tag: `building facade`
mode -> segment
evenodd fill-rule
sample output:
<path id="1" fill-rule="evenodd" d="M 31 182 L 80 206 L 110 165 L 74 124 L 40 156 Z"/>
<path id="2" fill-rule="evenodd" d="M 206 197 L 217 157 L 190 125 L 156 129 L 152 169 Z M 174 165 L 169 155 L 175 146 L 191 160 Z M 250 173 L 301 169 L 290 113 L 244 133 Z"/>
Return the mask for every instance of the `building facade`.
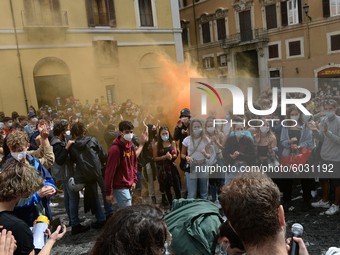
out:
<path id="1" fill-rule="evenodd" d="M 54 106 L 59 99 L 62 103 L 65 98 L 72 96 L 84 104 L 86 99 L 92 104 L 95 98 L 103 96 L 111 103 L 123 103 L 129 98 L 139 104 L 143 103 L 149 96 L 162 90 L 162 84 L 158 83 L 159 67 L 157 59 L 160 53 L 164 53 L 179 63 L 183 62 L 183 53 L 178 5 L 177 0 L 60 0 L 7 0 L 0 2 L 0 67 L 2 74 L 0 80 L 0 109 L 9 115 L 14 110 L 23 114 L 30 105 L 36 106 L 50 105 Z"/>
<path id="2" fill-rule="evenodd" d="M 317 89 L 330 87 L 335 95 L 340 89 L 340 0 L 321 0 L 317 1 L 299 0 L 179 0 L 181 21 L 183 36 L 184 53 L 189 53 L 192 58 L 197 60 L 208 77 L 249 77 L 262 78 L 258 85 L 261 92 L 268 87 L 292 86 L 285 83 L 283 78 L 311 78 L 311 84 L 309 88 Z"/>

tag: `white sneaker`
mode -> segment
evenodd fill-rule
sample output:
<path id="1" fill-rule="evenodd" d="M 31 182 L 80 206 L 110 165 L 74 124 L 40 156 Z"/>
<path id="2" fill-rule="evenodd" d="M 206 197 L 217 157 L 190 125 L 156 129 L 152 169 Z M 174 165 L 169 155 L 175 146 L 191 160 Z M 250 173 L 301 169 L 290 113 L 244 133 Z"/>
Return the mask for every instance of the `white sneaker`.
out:
<path id="1" fill-rule="evenodd" d="M 214 204 L 220 209 L 222 209 L 222 207 L 219 201 L 220 200 L 216 200 L 215 202 L 214 200 Z"/>
<path id="2" fill-rule="evenodd" d="M 339 212 L 340 210 L 339 206 L 337 206 L 333 204 L 325 213 L 327 215 L 333 215 Z"/>
<path id="3" fill-rule="evenodd" d="M 303 190 L 300 190 L 300 194 L 303 194 Z"/>
<path id="4" fill-rule="evenodd" d="M 84 196 L 80 190 L 79 192 L 79 196 L 80 198 L 84 198 Z"/>
<path id="5" fill-rule="evenodd" d="M 48 205 L 51 207 L 55 207 L 59 206 L 59 203 L 52 203 L 52 202 Z"/>
<path id="6" fill-rule="evenodd" d="M 317 193 L 317 191 L 316 190 L 312 190 L 311 193 L 311 195 L 314 199 L 316 197 Z"/>
<path id="7" fill-rule="evenodd" d="M 329 208 L 331 207 L 329 201 L 327 202 L 323 202 L 322 199 L 320 201 L 310 204 L 314 207 Z"/>
<path id="8" fill-rule="evenodd" d="M 58 195 L 60 198 L 64 198 L 64 193 L 58 193 Z"/>

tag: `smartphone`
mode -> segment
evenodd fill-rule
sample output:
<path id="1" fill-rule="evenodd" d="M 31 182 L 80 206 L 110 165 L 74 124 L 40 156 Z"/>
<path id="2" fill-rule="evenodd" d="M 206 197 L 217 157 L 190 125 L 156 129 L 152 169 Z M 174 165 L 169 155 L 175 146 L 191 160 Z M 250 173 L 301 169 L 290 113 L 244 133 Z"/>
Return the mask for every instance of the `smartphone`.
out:
<path id="1" fill-rule="evenodd" d="M 50 225 L 51 229 L 51 233 L 54 233 L 57 229 L 60 224 L 61 228 L 59 234 L 63 232 L 62 224 L 60 218 L 57 218 L 53 220 Z"/>

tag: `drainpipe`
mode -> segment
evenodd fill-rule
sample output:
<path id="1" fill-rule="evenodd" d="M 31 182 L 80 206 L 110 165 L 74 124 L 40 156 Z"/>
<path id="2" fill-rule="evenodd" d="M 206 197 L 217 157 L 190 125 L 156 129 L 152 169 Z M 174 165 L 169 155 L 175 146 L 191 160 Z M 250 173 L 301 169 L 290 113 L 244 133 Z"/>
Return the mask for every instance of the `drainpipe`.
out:
<path id="1" fill-rule="evenodd" d="M 21 79 L 23 90 L 24 96 L 26 107 L 27 113 L 28 111 L 28 105 L 27 98 L 26 94 L 24 81 L 23 76 L 22 66 L 20 53 L 19 49 L 17 33 L 16 28 L 15 22 L 13 9 L 12 0 L 9 0 L 10 4 L 11 11 L 13 24 L 15 36 L 16 42 L 17 55 L 18 57 L 20 71 Z"/>

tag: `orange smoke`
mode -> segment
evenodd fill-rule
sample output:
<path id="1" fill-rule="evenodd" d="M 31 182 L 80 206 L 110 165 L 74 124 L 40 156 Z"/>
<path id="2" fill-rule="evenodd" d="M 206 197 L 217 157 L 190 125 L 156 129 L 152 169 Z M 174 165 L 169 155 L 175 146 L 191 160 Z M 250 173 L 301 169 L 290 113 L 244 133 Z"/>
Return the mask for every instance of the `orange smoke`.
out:
<path id="1" fill-rule="evenodd" d="M 170 106 L 165 108 L 163 113 L 167 115 L 168 122 L 175 126 L 180 114 L 180 111 L 184 108 L 190 108 L 190 78 L 202 78 L 202 76 L 197 70 L 197 68 L 190 63 L 190 60 L 185 61 L 185 63 L 181 64 L 176 63 L 167 56 L 163 54 L 158 58 L 161 68 L 160 78 L 159 82 L 164 85 L 165 90 L 165 94 L 162 100 L 162 104 Z"/>

